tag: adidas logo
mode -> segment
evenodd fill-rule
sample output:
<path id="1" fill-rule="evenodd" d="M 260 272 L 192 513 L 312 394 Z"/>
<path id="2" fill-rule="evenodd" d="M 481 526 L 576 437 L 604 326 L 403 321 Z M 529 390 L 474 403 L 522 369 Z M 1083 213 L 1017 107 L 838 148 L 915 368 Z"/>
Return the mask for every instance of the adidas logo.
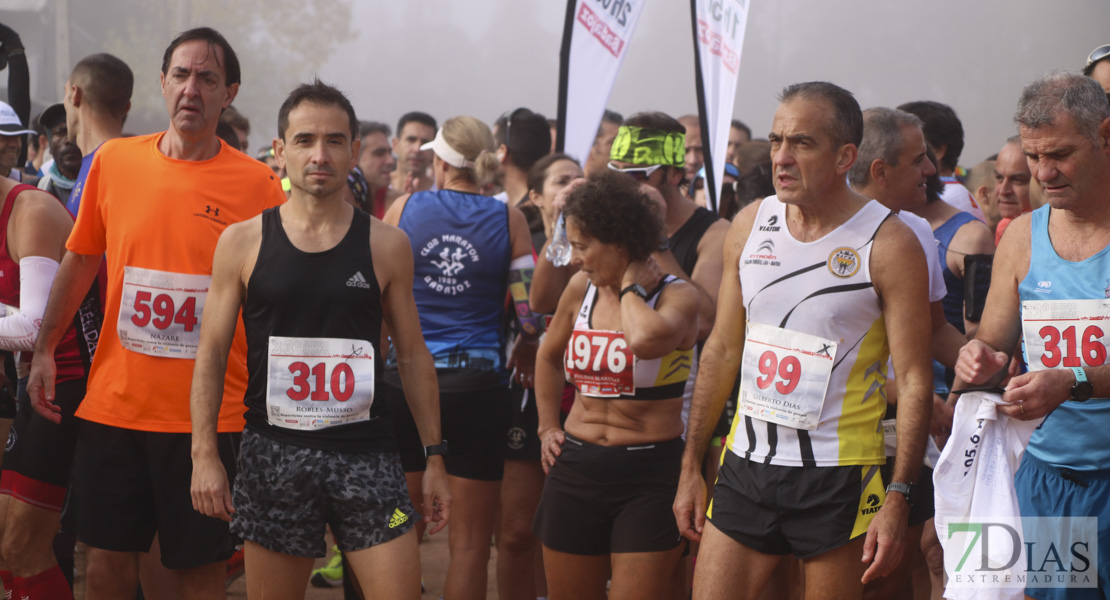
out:
<path id="1" fill-rule="evenodd" d="M 395 528 L 403 524 L 408 521 L 409 517 L 398 508 L 394 510 L 394 511 L 390 519 L 389 524 L 389 528 Z"/>
<path id="2" fill-rule="evenodd" d="M 349 287 L 356 287 L 365 289 L 369 289 L 370 287 L 367 281 L 360 271 L 357 272 L 347 280 L 346 285 Z"/>

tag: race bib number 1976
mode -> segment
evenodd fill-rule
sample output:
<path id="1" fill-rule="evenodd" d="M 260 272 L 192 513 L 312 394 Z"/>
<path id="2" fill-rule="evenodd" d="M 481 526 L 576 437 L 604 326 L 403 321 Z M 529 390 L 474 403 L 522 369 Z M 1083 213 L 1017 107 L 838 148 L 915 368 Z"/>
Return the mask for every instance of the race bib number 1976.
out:
<path id="1" fill-rule="evenodd" d="M 567 379 L 573 383 L 583 395 L 606 398 L 614 398 L 635 393 L 635 360 L 622 332 L 595 330 L 574 330 L 565 352 L 565 368 Z"/>

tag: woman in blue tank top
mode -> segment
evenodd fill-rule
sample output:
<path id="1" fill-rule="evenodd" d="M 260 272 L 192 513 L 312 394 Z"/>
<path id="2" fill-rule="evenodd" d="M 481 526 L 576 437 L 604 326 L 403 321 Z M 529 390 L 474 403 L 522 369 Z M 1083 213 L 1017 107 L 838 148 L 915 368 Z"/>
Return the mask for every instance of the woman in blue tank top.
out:
<path id="1" fill-rule="evenodd" d="M 447 598 L 484 598 L 489 555 L 504 464 L 504 442 L 509 416 L 508 371 L 504 359 L 505 340 L 501 328 L 511 270 L 531 270 L 532 247 L 526 219 L 519 210 L 479 192 L 496 179 L 500 167 L 493 136 L 486 124 L 469 116 L 450 118 L 423 150 L 433 150 L 434 189 L 397 199 L 383 220 L 400 227 L 410 238 L 414 260 L 413 292 L 424 336 L 437 368 L 443 436 L 449 446 L 445 461 L 453 498 L 449 539 L 450 559 L 444 593 Z M 417 507 L 422 502 L 423 446 L 439 441 L 420 441 L 404 401 L 395 364 L 387 364 L 382 391 L 395 425 L 410 492 Z M 531 342 L 515 344 L 512 363 L 531 378 L 537 330 Z"/>

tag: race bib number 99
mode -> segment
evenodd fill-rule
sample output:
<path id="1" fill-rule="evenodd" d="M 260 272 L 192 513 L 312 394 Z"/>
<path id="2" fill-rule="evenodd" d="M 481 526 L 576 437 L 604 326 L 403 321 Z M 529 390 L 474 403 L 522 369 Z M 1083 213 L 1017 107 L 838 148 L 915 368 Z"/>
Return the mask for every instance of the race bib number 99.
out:
<path id="1" fill-rule="evenodd" d="M 270 425 L 295 430 L 315 430 L 369 419 L 374 396 L 375 378 L 374 352 L 370 341 L 333 338 L 302 338 L 271 336 L 269 342 L 267 393 L 267 417 Z"/>
<path id="2" fill-rule="evenodd" d="M 742 361 L 738 410 L 746 415 L 765 421 L 799 429 L 812 430 L 817 428 L 836 353 L 837 343 L 811 335 L 757 323 L 749 323 Z"/>
<path id="3" fill-rule="evenodd" d="M 211 278 L 207 275 L 184 274 L 125 266 L 125 270 L 117 328 L 118 336 L 123 347 L 129 350 L 153 356 L 189 359 L 195 359 L 200 331 L 200 321 Z"/>
<path id="4" fill-rule="evenodd" d="M 1110 298 L 1082 300 L 1022 301 L 1022 324 L 1029 369 L 1033 371 L 1061 367 L 1096 367 L 1105 364 L 1108 353 L 1107 344 L 1110 339 Z"/>
<path id="5" fill-rule="evenodd" d="M 574 330 L 565 352 L 565 368 L 568 380 L 572 382 L 583 395 L 606 398 L 612 398 L 635 394 L 634 357 L 622 332 L 594 330 Z"/>

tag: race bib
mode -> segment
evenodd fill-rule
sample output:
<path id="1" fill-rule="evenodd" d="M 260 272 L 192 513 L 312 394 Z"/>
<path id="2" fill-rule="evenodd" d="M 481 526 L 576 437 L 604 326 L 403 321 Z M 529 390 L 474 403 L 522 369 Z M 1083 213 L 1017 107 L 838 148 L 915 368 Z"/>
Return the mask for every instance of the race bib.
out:
<path id="1" fill-rule="evenodd" d="M 1085 300 L 1022 301 L 1022 323 L 1028 367 L 1031 371 L 1062 367 L 1095 367 L 1103 365 L 1107 358 L 1107 344 L 1110 340 L 1110 299 L 1091 299 Z"/>
<path id="2" fill-rule="evenodd" d="M 836 353 L 837 343 L 815 336 L 762 324 L 749 322 L 742 361 L 738 410 L 746 415 L 765 421 L 798 429 L 813 430 L 817 428 Z"/>
<path id="3" fill-rule="evenodd" d="M 200 321 L 211 278 L 207 275 L 184 274 L 125 266 L 122 294 L 116 332 L 123 347 L 129 350 L 153 356 L 188 359 L 195 359 L 200 332 Z"/>
<path id="4" fill-rule="evenodd" d="M 317 430 L 347 423 L 369 420 L 374 396 L 375 378 L 374 350 L 370 342 L 361 340 L 330 338 L 301 338 L 270 336 L 269 341 L 267 391 L 267 420 L 273 426 L 298 430 Z"/>
<path id="5" fill-rule="evenodd" d="M 565 353 L 565 368 L 567 379 L 575 385 L 581 394 L 594 397 L 612 398 L 635 394 L 635 360 L 622 332 L 577 329 L 573 331 Z"/>

